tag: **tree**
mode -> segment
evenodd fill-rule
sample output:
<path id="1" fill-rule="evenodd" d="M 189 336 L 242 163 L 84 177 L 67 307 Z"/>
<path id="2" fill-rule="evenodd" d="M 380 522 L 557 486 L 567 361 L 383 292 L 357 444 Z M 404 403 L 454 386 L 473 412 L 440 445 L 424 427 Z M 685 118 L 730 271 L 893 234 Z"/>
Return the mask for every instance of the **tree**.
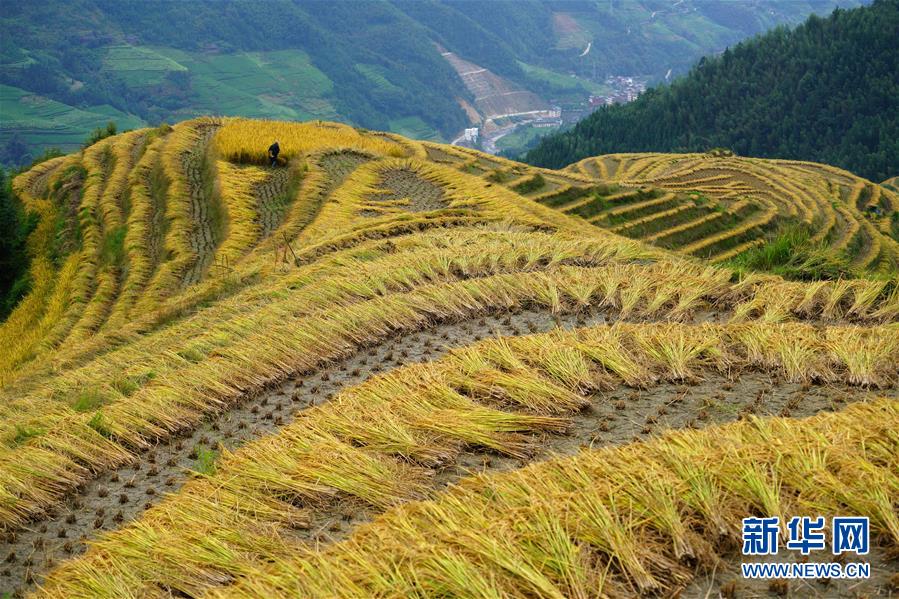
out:
<path id="1" fill-rule="evenodd" d="M 27 291 L 29 262 L 26 244 L 26 240 L 35 223 L 34 219 L 27 214 L 16 196 L 12 192 L 10 179 L 4 170 L 0 167 L 0 319 L 4 319 Z"/>

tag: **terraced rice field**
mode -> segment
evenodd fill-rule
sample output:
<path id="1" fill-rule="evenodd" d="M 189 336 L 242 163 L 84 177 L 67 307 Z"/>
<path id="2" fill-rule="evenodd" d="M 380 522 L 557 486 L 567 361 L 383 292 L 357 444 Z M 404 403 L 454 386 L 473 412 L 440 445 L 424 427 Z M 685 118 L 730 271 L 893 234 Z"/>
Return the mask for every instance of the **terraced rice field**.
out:
<path id="1" fill-rule="evenodd" d="M 630 236 L 717 262 L 731 258 L 751 248 L 764 244 L 772 231 L 785 222 L 805 223 L 815 232 L 812 240 L 826 243 L 833 251 L 847 254 L 857 269 L 889 274 L 895 270 L 899 254 L 893 214 L 899 210 L 899 196 L 894 189 L 862 179 L 840 169 L 825 165 L 792 161 L 709 156 L 704 154 L 617 154 L 587 159 L 568 167 L 567 171 L 598 181 L 633 188 L 652 188 L 676 194 L 677 211 L 670 209 L 667 204 L 642 203 L 642 207 L 658 215 L 666 225 L 649 231 L 638 227 Z M 601 226 L 609 225 L 609 219 L 599 216 L 590 221 Z M 614 215 L 630 220 L 627 211 Z"/>
<path id="2" fill-rule="evenodd" d="M 199 119 L 110 138 L 78 154 L 45 162 L 14 180 L 17 192 L 42 218 L 33 238 L 32 292 L 0 328 L 0 531 L 0 590 L 43 597 L 511 596 L 515 597 L 754 596 L 784 589 L 752 588 L 734 574 L 742 518 L 751 515 L 862 515 L 872 519 L 874 576 L 866 582 L 816 581 L 790 591 L 807 596 L 887 595 L 899 547 L 899 289 L 885 278 L 794 283 L 769 275 L 740 276 L 703 260 L 690 224 L 703 218 L 737 228 L 768 213 L 748 198 L 726 198 L 617 177 L 632 170 L 625 161 L 603 158 L 576 172 L 546 171 L 464 150 L 331 124 Z M 859 224 L 847 241 L 879 231 L 877 222 L 852 219 L 871 200 L 849 175 L 836 226 Z M 287 163 L 264 167 L 264 150 L 277 137 Z M 777 189 L 765 198 L 778 211 Z"/>

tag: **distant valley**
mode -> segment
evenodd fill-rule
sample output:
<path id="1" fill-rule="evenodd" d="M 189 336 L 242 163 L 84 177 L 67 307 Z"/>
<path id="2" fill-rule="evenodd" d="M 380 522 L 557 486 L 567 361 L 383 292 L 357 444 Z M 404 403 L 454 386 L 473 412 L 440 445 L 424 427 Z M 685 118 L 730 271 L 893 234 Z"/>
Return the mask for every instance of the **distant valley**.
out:
<path id="1" fill-rule="evenodd" d="M 521 151 L 545 133 L 574 122 L 605 102 L 628 100 L 646 84 L 682 73 L 697 59 L 779 24 L 798 24 L 811 12 L 826 14 L 835 6 L 857 6 L 858 0 L 760 0 L 728 4 L 683 0 L 671 3 L 654 0 L 594 2 L 502 1 L 483 4 L 453 1 L 317 2 L 197 2 L 172 7 L 166 17 L 145 3 L 102 0 L 50 1 L 10 5 L 0 21 L 7 38 L 0 51 L 0 163 L 24 164 L 51 146 L 66 152 L 78 148 L 91 130 L 113 120 L 121 130 L 208 114 L 296 120 L 336 120 L 371 129 L 388 130 L 419 139 L 453 142 L 468 128 L 481 128 L 477 146 L 493 153 Z"/>

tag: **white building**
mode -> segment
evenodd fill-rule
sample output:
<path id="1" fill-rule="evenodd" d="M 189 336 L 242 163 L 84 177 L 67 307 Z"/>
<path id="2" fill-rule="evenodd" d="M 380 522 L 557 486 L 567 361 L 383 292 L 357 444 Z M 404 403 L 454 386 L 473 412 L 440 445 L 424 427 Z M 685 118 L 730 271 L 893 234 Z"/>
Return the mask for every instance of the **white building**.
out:
<path id="1" fill-rule="evenodd" d="M 477 127 L 472 128 L 466 128 L 464 131 L 464 139 L 466 142 L 477 143 L 478 137 L 478 133 L 479 131 Z"/>

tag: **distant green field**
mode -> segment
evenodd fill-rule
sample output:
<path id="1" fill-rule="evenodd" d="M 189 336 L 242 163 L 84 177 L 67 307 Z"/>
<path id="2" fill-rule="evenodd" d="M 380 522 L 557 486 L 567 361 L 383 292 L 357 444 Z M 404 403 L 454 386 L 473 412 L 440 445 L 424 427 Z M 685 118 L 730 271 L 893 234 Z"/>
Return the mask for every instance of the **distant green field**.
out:
<path id="1" fill-rule="evenodd" d="M 184 71 L 189 75 L 191 88 L 191 109 L 178 112 L 175 117 L 180 118 L 206 114 L 231 115 L 288 120 L 342 120 L 330 100 L 333 94 L 333 85 L 329 78 L 312 64 L 308 55 L 299 49 L 268 52 L 243 52 L 224 54 L 208 54 L 190 53 L 171 48 L 129 47 L 110 47 L 104 65 L 114 75 L 131 84 L 134 73 L 144 73 L 147 81 L 160 83 L 167 72 Z M 389 121 L 392 131 L 414 138 L 440 140 L 439 134 L 419 117 L 401 117 Z M 388 79 L 388 72 L 379 65 L 360 63 L 354 67 L 375 87 L 392 92 L 400 88 Z"/>
<path id="2" fill-rule="evenodd" d="M 586 95 L 591 94 L 599 95 L 606 94 L 611 92 L 611 88 L 607 85 L 576 76 L 568 75 L 523 62 L 517 61 L 519 65 L 526 74 L 535 79 L 547 82 L 561 91 Z"/>
<path id="3" fill-rule="evenodd" d="M 355 69 L 366 77 L 373 85 L 382 89 L 390 91 L 401 89 L 388 79 L 388 74 L 384 68 L 378 65 L 366 64 L 361 63 L 355 65 Z"/>
<path id="4" fill-rule="evenodd" d="M 389 121 L 390 130 L 399 134 L 416 139 L 420 139 L 436 141 L 440 142 L 445 141 L 438 132 L 428 125 L 419 117 L 405 117 L 403 118 L 393 119 Z"/>
<path id="5" fill-rule="evenodd" d="M 547 127 L 539 128 L 531 126 L 520 126 L 511 133 L 500 138 L 496 143 L 497 149 L 503 152 L 509 152 L 516 154 L 524 151 L 538 139 L 544 136 L 559 130 L 559 127 Z"/>
<path id="6" fill-rule="evenodd" d="M 103 126 L 111 119 L 117 123 L 119 130 L 131 129 L 144 126 L 144 121 L 134 116 L 123 113 L 110 106 L 96 106 L 80 109 L 10 86 L 0 84 L 0 145 L 6 144 L 15 132 L 37 153 L 48 147 L 57 147 L 64 151 L 73 151 L 79 148 L 92 129 Z"/>
<path id="7" fill-rule="evenodd" d="M 130 86 L 140 87 L 160 83 L 168 72 L 188 71 L 188 68 L 147 47 L 124 45 L 111 46 L 106 50 L 103 60 L 103 70 L 114 73 Z"/>
<path id="8" fill-rule="evenodd" d="M 212 114 L 293 120 L 338 119 L 338 114 L 328 99 L 333 89 L 331 81 L 311 63 L 307 54 L 298 50 L 220 54 L 193 54 L 170 48 L 154 48 L 153 51 L 175 64 L 184 66 L 190 76 L 192 98 L 190 115 Z"/>
<path id="9" fill-rule="evenodd" d="M 329 78 L 311 63 L 309 56 L 301 50 L 215 54 L 190 53 L 171 48 L 124 45 L 115 45 L 102 50 L 102 69 L 109 75 L 135 88 L 161 85 L 170 73 L 185 73 L 189 80 L 190 108 L 176 111 L 166 118 L 174 120 L 207 114 L 288 120 L 344 120 L 332 103 L 333 85 Z M 77 150 L 91 130 L 113 119 L 121 130 L 146 125 L 139 118 L 125 114 L 110 106 L 97 106 L 79 109 L 8 86 L 0 86 L 0 144 L 6 143 L 13 133 L 18 133 L 34 154 L 54 145 L 65 151 Z M 389 121 L 390 130 L 412 138 L 443 141 L 438 132 L 419 117 L 399 117 Z M 382 66 L 360 63 L 355 67 L 375 87 L 390 91 L 398 90 Z"/>

